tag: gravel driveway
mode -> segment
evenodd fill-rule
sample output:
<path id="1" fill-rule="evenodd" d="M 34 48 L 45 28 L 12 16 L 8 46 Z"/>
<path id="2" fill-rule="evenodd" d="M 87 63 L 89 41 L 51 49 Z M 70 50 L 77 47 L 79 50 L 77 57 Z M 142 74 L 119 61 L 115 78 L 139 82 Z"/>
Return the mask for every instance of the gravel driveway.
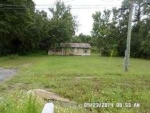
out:
<path id="1" fill-rule="evenodd" d="M 17 73 L 18 69 L 8 69 L 0 68 L 0 82 L 1 82 L 13 76 Z"/>

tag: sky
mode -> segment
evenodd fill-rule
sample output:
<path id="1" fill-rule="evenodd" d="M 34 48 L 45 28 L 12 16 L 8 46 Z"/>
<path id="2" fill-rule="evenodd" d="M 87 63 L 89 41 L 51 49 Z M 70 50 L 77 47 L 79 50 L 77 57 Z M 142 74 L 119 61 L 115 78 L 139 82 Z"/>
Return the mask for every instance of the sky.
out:
<path id="1" fill-rule="evenodd" d="M 71 11 L 72 15 L 77 17 L 76 19 L 78 23 L 79 26 L 77 32 L 76 30 L 76 35 L 80 34 L 81 33 L 85 34 L 86 35 L 91 35 L 92 28 L 93 24 L 93 20 L 92 15 L 93 14 L 97 11 L 103 11 L 105 9 L 112 9 L 114 7 L 120 8 L 121 6 L 121 4 L 123 0 L 60 0 L 62 1 L 66 4 L 64 5 L 69 5 L 73 7 L 73 9 L 71 9 Z M 47 12 L 49 12 L 48 9 L 48 7 L 55 4 L 57 0 L 33 0 L 35 4 L 37 9 L 39 10 L 43 10 Z"/>

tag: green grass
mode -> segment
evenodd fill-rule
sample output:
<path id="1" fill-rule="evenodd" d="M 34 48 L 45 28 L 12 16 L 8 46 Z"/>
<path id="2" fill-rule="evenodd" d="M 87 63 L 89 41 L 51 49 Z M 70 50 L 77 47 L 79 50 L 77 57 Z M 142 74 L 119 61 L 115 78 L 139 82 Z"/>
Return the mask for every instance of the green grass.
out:
<path id="1" fill-rule="evenodd" d="M 0 99 L 0 113 L 40 113 L 41 111 L 42 106 L 43 108 L 42 103 L 43 102 L 37 101 L 37 98 L 31 95 L 24 95 L 24 93 L 22 92 L 14 92 L 16 91 L 12 92 L 9 96 L 10 97 L 4 96 L 4 97 Z"/>
<path id="2" fill-rule="evenodd" d="M 119 58 L 99 57 L 98 55 L 88 56 L 58 56 L 36 55 L 29 55 L 31 56 L 19 57 L 21 56 L 9 57 L 4 57 L 0 58 L 0 67 L 9 68 L 19 68 L 19 71 L 17 75 L 9 80 L 0 84 L 0 96 L 4 97 L 9 100 L 11 94 L 15 92 L 25 92 L 21 95 L 25 95 L 26 91 L 36 88 L 40 88 L 48 90 L 60 95 L 61 96 L 77 102 L 82 105 L 86 102 L 114 103 L 114 105 L 117 103 L 132 103 L 132 107 L 123 108 L 123 107 L 119 108 L 115 107 L 99 108 L 79 108 L 73 109 L 75 108 L 62 107 L 56 104 L 55 109 L 56 113 L 86 113 L 91 110 L 94 113 L 142 113 L 149 113 L 150 111 L 150 60 L 134 59 L 130 59 L 130 71 L 125 74 L 123 66 L 124 58 Z M 17 97 L 14 95 L 11 100 L 12 105 L 19 101 L 14 99 L 19 98 Z M 135 103 L 140 103 L 140 108 L 134 108 L 133 105 Z M 41 113 L 40 109 L 32 113 Z M 38 108 L 42 108 L 42 104 L 40 104 Z M 0 109 L 4 108 L 6 106 L 2 106 Z M 3 113 L 9 113 L 8 111 Z M 13 113 L 18 113 L 16 112 L 10 112 Z M 24 106 L 24 104 L 21 105 Z"/>

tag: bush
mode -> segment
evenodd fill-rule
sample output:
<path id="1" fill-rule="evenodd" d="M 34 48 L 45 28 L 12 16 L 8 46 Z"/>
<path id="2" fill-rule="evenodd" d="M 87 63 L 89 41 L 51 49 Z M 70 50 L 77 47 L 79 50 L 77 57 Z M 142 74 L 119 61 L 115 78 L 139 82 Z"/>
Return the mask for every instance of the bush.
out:
<path id="1" fill-rule="evenodd" d="M 117 56 L 118 54 L 117 50 L 115 45 L 110 45 L 103 47 L 100 51 L 101 55 L 104 56 Z"/>
<path id="2" fill-rule="evenodd" d="M 147 58 L 150 59 L 150 41 L 142 41 L 141 44 L 141 49 L 140 47 L 141 55 L 139 55 L 143 58 Z"/>

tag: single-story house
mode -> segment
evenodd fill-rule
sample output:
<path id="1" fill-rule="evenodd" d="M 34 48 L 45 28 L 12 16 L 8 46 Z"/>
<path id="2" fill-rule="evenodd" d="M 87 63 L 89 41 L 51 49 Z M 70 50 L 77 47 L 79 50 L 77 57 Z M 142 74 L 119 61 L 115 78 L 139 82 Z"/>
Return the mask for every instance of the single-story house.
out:
<path id="1" fill-rule="evenodd" d="M 83 55 L 81 56 L 86 55 L 91 55 L 91 45 L 87 43 L 62 43 L 60 44 L 61 50 L 61 54 L 64 55 Z"/>

